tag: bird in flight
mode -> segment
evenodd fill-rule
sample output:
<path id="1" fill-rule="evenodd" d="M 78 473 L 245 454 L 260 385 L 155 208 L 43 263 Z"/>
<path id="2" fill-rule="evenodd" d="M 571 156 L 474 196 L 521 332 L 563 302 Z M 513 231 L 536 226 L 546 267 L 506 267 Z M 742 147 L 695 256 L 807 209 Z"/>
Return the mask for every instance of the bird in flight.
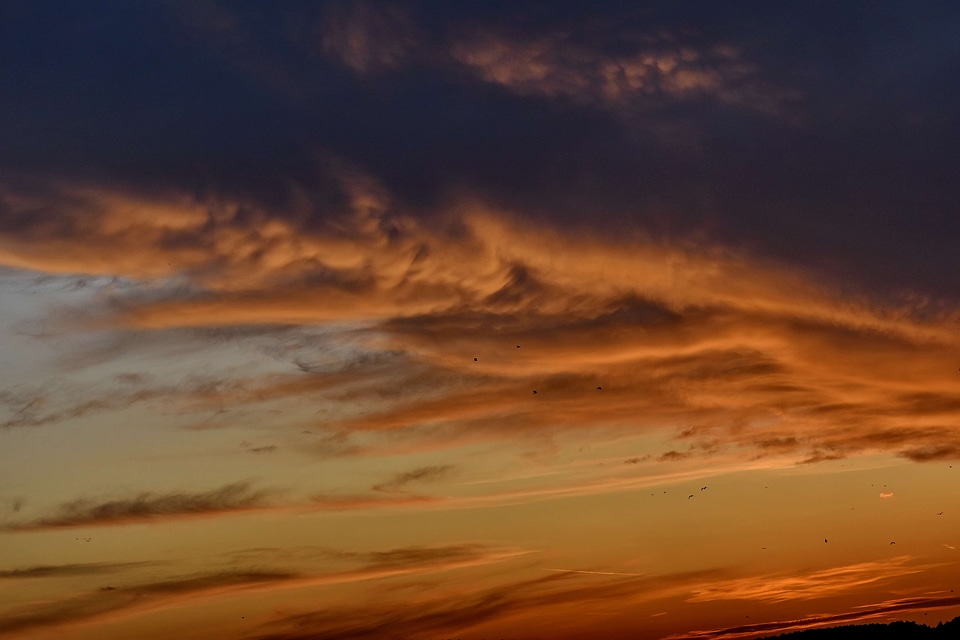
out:
<path id="1" fill-rule="evenodd" d="M 826 538 L 824 538 L 824 543 L 827 543 L 828 541 L 828 539 Z"/>
<path id="2" fill-rule="evenodd" d="M 688 499 L 690 499 L 694 497 L 694 494 L 690 494 L 688 497 Z"/>
<path id="3" fill-rule="evenodd" d="M 533 392 L 533 394 L 537 394 L 537 390 L 533 390 L 532 394 Z"/>
<path id="4" fill-rule="evenodd" d="M 890 544 L 890 545 L 894 545 L 896 544 L 895 541 L 891 541 Z"/>

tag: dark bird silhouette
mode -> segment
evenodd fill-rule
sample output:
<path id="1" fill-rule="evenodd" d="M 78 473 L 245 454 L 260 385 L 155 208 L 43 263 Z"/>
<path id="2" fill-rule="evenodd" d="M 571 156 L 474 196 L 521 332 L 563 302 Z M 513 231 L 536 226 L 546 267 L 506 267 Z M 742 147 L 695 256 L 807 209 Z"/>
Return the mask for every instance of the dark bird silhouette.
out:
<path id="1" fill-rule="evenodd" d="M 694 497 L 694 494 L 690 494 L 688 497 L 688 499 L 690 499 Z"/>
<path id="2" fill-rule="evenodd" d="M 894 545 L 896 544 L 895 541 L 891 541 L 890 544 L 890 545 Z"/>
<path id="3" fill-rule="evenodd" d="M 703 491 L 707 489 L 707 487 L 705 486 L 703 487 L 701 487 L 700 491 Z"/>
<path id="4" fill-rule="evenodd" d="M 937 513 L 938 516 L 942 516 L 944 512 L 940 511 L 942 512 Z"/>
<path id="5" fill-rule="evenodd" d="M 827 544 L 828 540 L 826 537 L 824 540 L 825 544 L 826 542 Z"/>
<path id="6" fill-rule="evenodd" d="M 516 348 L 519 348 L 517 349 L 521 348 L 521 345 L 516 345 Z"/>
<path id="7" fill-rule="evenodd" d="M 602 390 L 602 388 L 603 387 L 599 386 L 598 385 L 597 390 Z"/>
<path id="8" fill-rule="evenodd" d="M 476 362 L 479 360 L 477 359 L 479 358 L 475 357 L 473 358 L 474 362 Z"/>
<path id="9" fill-rule="evenodd" d="M 537 390 L 533 390 L 532 394 L 533 392 L 533 394 L 537 394 Z"/>

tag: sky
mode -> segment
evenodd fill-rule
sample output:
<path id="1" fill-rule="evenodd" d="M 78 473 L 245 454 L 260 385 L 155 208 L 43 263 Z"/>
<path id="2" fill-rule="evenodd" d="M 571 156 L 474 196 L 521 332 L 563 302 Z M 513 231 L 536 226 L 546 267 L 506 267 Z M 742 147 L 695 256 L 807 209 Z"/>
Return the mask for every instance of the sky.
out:
<path id="1" fill-rule="evenodd" d="M 738 639 L 828 625 L 907 619 L 932 624 L 960 615 L 960 9 L 956 2 L 483 1 L 5 1 L 0 8 L 0 510 L 0 637 L 33 640 L 207 639 L 252 640 L 412 639 Z"/>

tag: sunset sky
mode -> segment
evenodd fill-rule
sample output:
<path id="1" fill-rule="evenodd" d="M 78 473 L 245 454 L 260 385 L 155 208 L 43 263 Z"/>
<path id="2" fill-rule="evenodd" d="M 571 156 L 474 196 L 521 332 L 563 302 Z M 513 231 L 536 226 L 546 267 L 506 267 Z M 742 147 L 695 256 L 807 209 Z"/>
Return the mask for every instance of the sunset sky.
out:
<path id="1" fill-rule="evenodd" d="M 651 2 L 483 1 L 4 1 L 0 5 L 0 637 L 31 640 L 615 639 L 732 639 L 825 625 L 909 619 L 931 624 L 960 615 L 960 8 L 957 2 Z"/>

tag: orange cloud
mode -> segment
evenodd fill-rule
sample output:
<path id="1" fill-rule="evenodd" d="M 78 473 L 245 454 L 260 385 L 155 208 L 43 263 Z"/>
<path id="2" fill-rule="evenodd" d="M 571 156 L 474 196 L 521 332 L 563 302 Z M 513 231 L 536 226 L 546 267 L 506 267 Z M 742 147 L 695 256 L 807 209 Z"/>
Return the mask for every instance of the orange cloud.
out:
<path id="1" fill-rule="evenodd" d="M 432 41 L 420 32 L 406 13 L 393 4 L 356 3 L 330 5 L 320 27 L 322 51 L 359 74 L 370 74 L 413 64 L 425 65 L 450 73 L 466 74 L 521 95 L 566 99 L 620 109 L 628 105 L 633 110 L 662 106 L 664 99 L 679 100 L 707 96 L 727 104 L 771 114 L 782 111 L 782 105 L 797 96 L 797 92 L 759 83 L 756 64 L 746 60 L 740 49 L 729 44 L 701 42 L 689 34 L 624 32 L 620 34 L 630 45 L 611 52 L 607 42 L 599 42 L 577 24 L 536 33 L 515 33 L 483 27 L 465 28 L 447 43 Z M 616 32 L 619 25 L 606 25 L 603 32 Z"/>
<path id="2" fill-rule="evenodd" d="M 122 587 L 108 587 L 66 599 L 29 604 L 0 617 L 0 635 L 15 634 L 19 637 L 33 629 L 55 626 L 66 626 L 94 621 L 106 623 L 155 611 L 173 609 L 194 604 L 203 599 L 209 600 L 244 593 L 339 584 L 450 570 L 500 562 L 522 556 L 529 552 L 473 544 L 433 547 L 409 547 L 362 553 L 327 551 L 326 555 L 336 555 L 362 564 L 359 568 L 336 572 L 310 574 L 282 569 L 272 570 L 250 569 L 172 576 L 168 578 Z M 53 575 L 69 575 L 82 571 L 82 567 L 63 567 Z M 254 557 L 262 562 L 264 553 L 255 553 Z"/>
<path id="3" fill-rule="evenodd" d="M 891 601 L 860 607 L 859 610 L 829 615 L 819 615 L 798 619 L 738 626 L 724 629 L 701 630 L 687 633 L 668 636 L 662 640 L 680 640 L 753 638 L 761 634 L 783 631 L 797 631 L 887 617 L 901 612 L 930 610 L 951 607 L 960 605 L 960 597 L 917 597 Z"/>
<path id="4" fill-rule="evenodd" d="M 370 179 L 340 167 L 346 207 L 328 222 L 309 229 L 248 205 L 126 195 L 97 189 L 63 188 L 64 213 L 57 225 L 30 227 L 17 240 L 0 243 L 0 259 L 51 271 L 81 269 L 95 252 L 94 268 L 151 283 L 186 278 L 187 289 L 114 293 L 100 309 L 86 310 L 87 325 L 155 333 L 170 329 L 284 325 L 331 326 L 328 342 L 344 340 L 372 366 L 352 367 L 349 359 L 317 370 L 290 352 L 290 374 L 218 384 L 196 391 L 141 389 L 138 398 L 165 396 L 208 407 L 229 400 L 235 408 L 316 392 L 331 409 L 327 429 L 343 434 L 386 431 L 429 434 L 433 444 L 564 430 L 698 428 L 698 437 L 684 440 L 667 457 L 709 456 L 720 452 L 812 462 L 888 450 L 918 462 L 960 456 L 960 404 L 953 366 L 960 357 L 956 309 L 933 313 L 843 296 L 804 273 L 718 248 L 653 242 L 640 236 L 616 239 L 538 228 L 472 200 L 453 203 L 429 225 L 397 209 L 387 192 Z M 73 408 L 11 403 L 6 424 L 50 424 L 77 413 L 113 409 L 123 398 L 83 400 Z M 375 398 L 365 415 L 336 409 Z M 339 448 L 357 454 L 356 442 Z"/>
<path id="5" fill-rule="evenodd" d="M 700 48 L 668 42 L 649 43 L 638 51 L 616 55 L 605 52 L 564 32 L 546 34 L 533 39 L 519 39 L 488 32 L 481 32 L 455 43 L 450 52 L 454 59 L 476 72 L 482 79 L 521 94 L 569 98 L 612 105 L 645 99 L 654 100 L 665 95 L 677 98 L 710 95 L 725 101 L 747 104 L 742 95 L 743 86 L 756 69 L 743 60 L 737 49 L 727 46 Z M 770 106 L 770 98 L 762 103 Z"/>
<path id="6" fill-rule="evenodd" d="M 755 600 L 763 602 L 782 602 L 798 600 L 827 598 L 848 591 L 856 590 L 865 585 L 894 579 L 901 576 L 923 572 L 926 567 L 911 564 L 910 556 L 902 556 L 884 561 L 861 563 L 823 570 L 797 576 L 751 576 L 747 578 L 727 580 L 693 588 L 692 602 L 702 602 L 718 600 Z"/>
<path id="7" fill-rule="evenodd" d="M 297 640 L 345 637 L 375 637 L 390 634 L 406 637 L 425 637 L 461 633 L 499 622 L 511 621 L 515 629 L 520 620 L 536 619 L 540 629 L 545 615 L 551 611 L 563 611 L 564 616 L 577 615 L 599 602 L 640 602 L 658 599 L 683 589 L 684 584 L 718 573 L 712 570 L 655 576 L 593 576 L 571 572 L 551 572 L 549 576 L 520 580 L 487 588 L 466 589 L 455 596 L 435 597 L 420 601 L 416 607 L 397 608 L 373 602 L 353 608 L 319 610 L 276 617 L 270 624 L 270 632 L 263 637 L 275 640 Z M 568 617 L 565 637 L 571 637 Z"/>

